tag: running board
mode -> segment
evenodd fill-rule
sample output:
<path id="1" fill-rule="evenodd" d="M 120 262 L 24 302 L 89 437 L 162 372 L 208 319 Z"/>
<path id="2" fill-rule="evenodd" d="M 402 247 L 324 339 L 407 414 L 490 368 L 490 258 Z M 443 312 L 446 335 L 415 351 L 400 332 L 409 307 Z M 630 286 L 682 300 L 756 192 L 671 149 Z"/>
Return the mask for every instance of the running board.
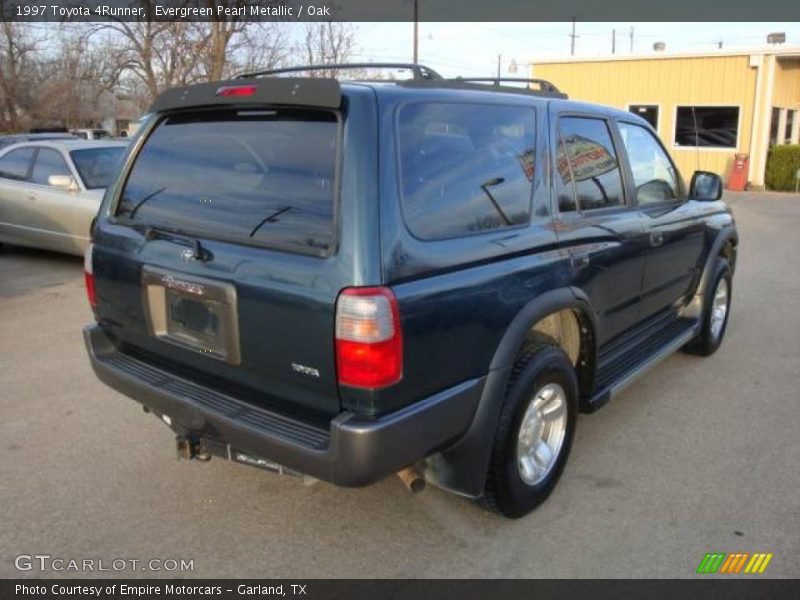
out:
<path id="1" fill-rule="evenodd" d="M 602 366 L 598 374 L 597 390 L 585 405 L 586 412 L 593 412 L 605 404 L 614 396 L 640 378 L 648 371 L 693 339 L 696 335 L 700 326 L 699 321 L 687 319 L 676 319 L 672 323 L 633 348 L 627 353 Z"/>

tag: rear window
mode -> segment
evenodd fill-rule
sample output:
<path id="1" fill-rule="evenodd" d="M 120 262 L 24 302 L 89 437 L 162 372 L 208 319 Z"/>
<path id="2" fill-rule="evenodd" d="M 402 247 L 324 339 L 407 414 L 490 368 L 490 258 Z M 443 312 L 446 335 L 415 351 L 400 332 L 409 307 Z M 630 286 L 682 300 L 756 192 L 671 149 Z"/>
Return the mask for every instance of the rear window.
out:
<path id="1" fill-rule="evenodd" d="M 137 158 L 125 185 L 116 216 L 156 227 L 164 227 L 197 236 L 321 255 L 328 254 L 334 243 L 333 215 L 336 190 L 336 161 L 338 122 L 334 113 L 319 111 L 273 110 L 229 110 L 171 116 L 162 120 L 148 138 Z"/>
<path id="2" fill-rule="evenodd" d="M 405 105 L 399 113 L 398 126 L 402 200 L 406 224 L 416 237 L 427 240 L 443 239 L 500 229 L 527 223 L 529 219 L 534 171 L 535 143 L 535 111 L 530 107 L 471 104 L 430 103 Z"/>

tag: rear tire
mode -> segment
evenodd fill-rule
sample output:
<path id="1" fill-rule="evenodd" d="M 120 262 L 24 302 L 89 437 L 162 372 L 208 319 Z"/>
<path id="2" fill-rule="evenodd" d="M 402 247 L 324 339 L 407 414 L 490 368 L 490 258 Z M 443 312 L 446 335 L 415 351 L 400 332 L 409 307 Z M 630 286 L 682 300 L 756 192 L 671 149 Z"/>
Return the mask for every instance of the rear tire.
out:
<path id="1" fill-rule="evenodd" d="M 499 419 L 483 496 L 480 501 L 483 506 L 510 518 L 518 518 L 524 516 L 545 500 L 553 490 L 564 468 L 573 441 L 578 407 L 578 385 L 575 371 L 567 355 L 557 346 L 536 344 L 523 351 L 514 366 Z"/>
<path id="2" fill-rule="evenodd" d="M 714 273 L 706 292 L 703 303 L 703 312 L 701 328 L 699 334 L 683 348 L 686 353 L 702 356 L 708 356 L 717 351 L 721 344 L 726 331 L 730 311 L 732 282 L 732 274 L 728 261 L 721 257 L 715 264 Z"/>

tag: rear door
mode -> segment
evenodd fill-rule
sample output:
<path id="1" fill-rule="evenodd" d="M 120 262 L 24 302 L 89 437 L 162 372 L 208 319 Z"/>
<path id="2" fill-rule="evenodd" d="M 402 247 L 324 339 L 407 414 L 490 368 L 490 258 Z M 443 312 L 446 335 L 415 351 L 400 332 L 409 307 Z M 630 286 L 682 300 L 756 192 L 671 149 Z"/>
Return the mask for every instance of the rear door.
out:
<path id="1" fill-rule="evenodd" d="M 558 210 L 556 226 L 560 244 L 569 254 L 574 272 L 574 285 L 586 293 L 595 311 L 598 325 L 598 345 L 602 344 L 638 322 L 640 315 L 641 282 L 644 265 L 643 228 L 641 216 L 625 193 L 619 150 L 613 136 L 612 122 L 601 115 L 561 113 L 555 121 L 553 130 L 554 166 L 553 181 Z"/>
<path id="2" fill-rule="evenodd" d="M 36 210 L 31 213 L 32 225 L 42 233 L 49 248 L 67 252 L 76 252 L 78 245 L 75 239 L 75 199 L 78 193 L 50 185 L 49 178 L 53 176 L 69 176 L 75 178 L 61 153 L 53 148 L 39 147 L 36 154 L 31 174 L 31 185 L 29 193 Z"/>
<path id="3" fill-rule="evenodd" d="M 94 266 L 101 324 L 113 335 L 120 347 L 147 360 L 252 402 L 278 409 L 323 416 L 339 412 L 333 344 L 335 302 L 345 273 L 337 253 L 337 216 L 342 119 L 339 110 L 222 106 L 171 112 L 157 119 L 132 164 L 106 222 L 100 222 L 95 235 Z"/>
<path id="4" fill-rule="evenodd" d="M 622 120 L 617 123 L 630 170 L 631 195 L 635 200 L 642 215 L 647 245 L 642 286 L 642 317 L 646 318 L 657 313 L 678 301 L 688 293 L 691 283 L 701 266 L 704 248 L 704 225 L 695 202 L 686 200 L 678 172 L 667 153 L 655 135 L 643 125 Z"/>

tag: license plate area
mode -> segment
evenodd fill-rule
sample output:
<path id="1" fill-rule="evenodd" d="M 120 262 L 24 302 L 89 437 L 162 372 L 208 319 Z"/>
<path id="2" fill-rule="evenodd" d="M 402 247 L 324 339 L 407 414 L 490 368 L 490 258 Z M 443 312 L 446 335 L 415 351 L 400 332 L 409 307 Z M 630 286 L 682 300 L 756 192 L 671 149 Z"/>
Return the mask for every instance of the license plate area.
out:
<path id="1" fill-rule="evenodd" d="M 236 310 L 237 304 L 235 287 L 231 284 L 152 267 L 144 267 L 142 276 L 145 313 L 150 334 L 164 341 L 215 359 L 234 365 L 240 364 L 238 320 Z"/>

